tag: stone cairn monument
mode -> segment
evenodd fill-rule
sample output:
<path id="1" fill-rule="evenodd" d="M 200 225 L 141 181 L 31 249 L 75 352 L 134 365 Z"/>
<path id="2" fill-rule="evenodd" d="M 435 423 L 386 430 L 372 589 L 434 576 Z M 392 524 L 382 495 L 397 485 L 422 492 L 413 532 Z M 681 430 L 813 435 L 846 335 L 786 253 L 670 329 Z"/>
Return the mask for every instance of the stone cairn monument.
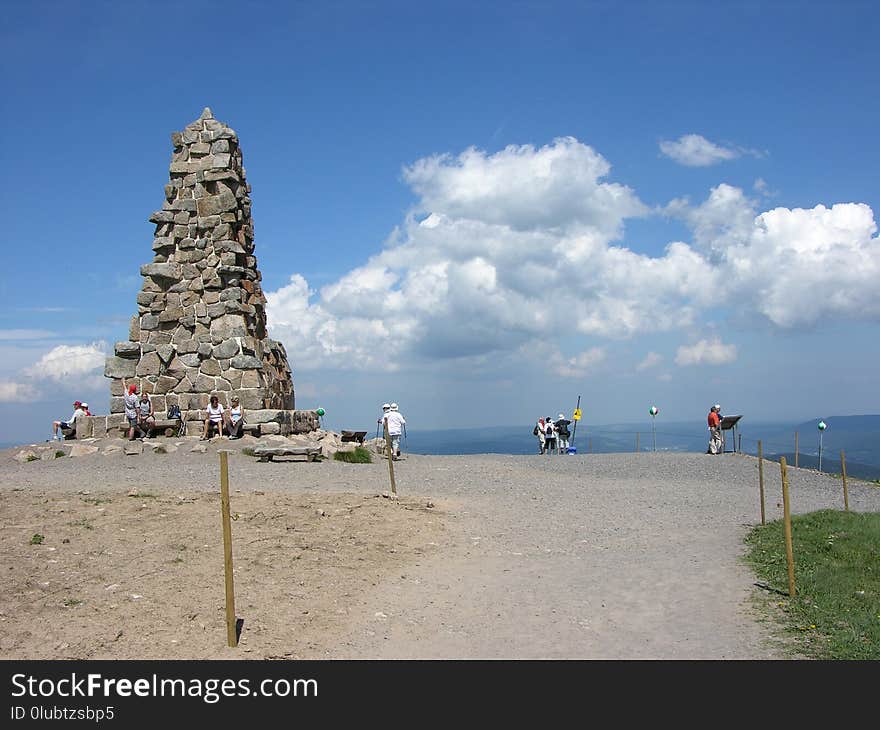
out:
<path id="1" fill-rule="evenodd" d="M 305 433 L 321 427 L 316 411 L 295 411 L 292 377 L 284 346 L 267 335 L 264 293 L 254 251 L 254 235 L 251 213 L 250 186 L 247 182 L 236 131 L 215 119 L 207 107 L 199 119 L 172 135 L 173 152 L 163 206 L 148 219 L 157 225 L 153 241 L 154 260 L 140 267 L 143 283 L 137 298 L 138 313 L 132 317 L 128 341 L 116 342 L 114 356 L 107 358 L 104 375 L 111 379 L 110 412 L 105 428 L 123 426 L 123 380 L 150 394 L 157 417 L 162 419 L 168 407 L 178 405 L 186 421 L 203 420 L 210 396 L 215 393 L 226 407 L 232 394 L 238 395 L 248 423 L 260 423 L 262 433 Z M 94 422 L 91 435 L 100 436 L 102 425 Z"/>

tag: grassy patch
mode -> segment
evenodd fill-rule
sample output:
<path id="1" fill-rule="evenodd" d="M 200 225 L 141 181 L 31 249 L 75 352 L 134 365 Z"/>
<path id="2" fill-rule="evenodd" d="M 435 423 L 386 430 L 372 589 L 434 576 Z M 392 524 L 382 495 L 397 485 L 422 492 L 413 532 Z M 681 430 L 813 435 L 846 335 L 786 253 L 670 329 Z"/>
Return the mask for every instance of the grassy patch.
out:
<path id="1" fill-rule="evenodd" d="M 112 500 L 109 498 L 86 497 L 82 498 L 83 502 L 97 506 L 98 505 L 106 503 L 110 503 Z"/>
<path id="2" fill-rule="evenodd" d="M 56 459 L 61 458 L 65 456 L 65 452 L 62 450 L 56 450 L 54 455 Z"/>
<path id="3" fill-rule="evenodd" d="M 35 545 L 42 544 L 45 538 L 42 534 L 36 533 L 30 538 L 29 544 Z"/>
<path id="4" fill-rule="evenodd" d="M 241 451 L 242 454 L 248 456 L 255 456 L 255 452 L 253 447 L 244 447 Z"/>
<path id="5" fill-rule="evenodd" d="M 40 458 L 34 454 L 31 453 L 26 456 L 26 462 L 31 462 L 39 460 Z"/>
<path id="6" fill-rule="evenodd" d="M 746 558 L 753 567 L 758 577 L 783 594 L 776 602 L 782 613 L 785 630 L 798 638 L 794 643 L 797 651 L 813 658 L 859 660 L 880 659 L 880 513 L 863 513 L 824 510 L 792 517 L 792 537 L 794 558 L 796 594 L 792 599 L 788 595 L 788 578 L 782 519 L 756 528 L 745 538 L 750 550 Z"/>
<path id="7" fill-rule="evenodd" d="M 73 598 L 68 598 L 63 601 L 63 605 L 66 607 L 74 607 L 83 603 L 83 601 L 79 599 Z"/>
<path id="8" fill-rule="evenodd" d="M 81 519 L 68 523 L 72 527 L 81 527 L 85 529 L 92 530 L 94 528 L 90 520 L 86 518 L 81 518 Z"/>
<path id="9" fill-rule="evenodd" d="M 334 453 L 333 457 L 335 460 L 349 463 L 372 463 L 372 456 L 368 449 L 357 445 L 353 451 L 338 451 Z"/>

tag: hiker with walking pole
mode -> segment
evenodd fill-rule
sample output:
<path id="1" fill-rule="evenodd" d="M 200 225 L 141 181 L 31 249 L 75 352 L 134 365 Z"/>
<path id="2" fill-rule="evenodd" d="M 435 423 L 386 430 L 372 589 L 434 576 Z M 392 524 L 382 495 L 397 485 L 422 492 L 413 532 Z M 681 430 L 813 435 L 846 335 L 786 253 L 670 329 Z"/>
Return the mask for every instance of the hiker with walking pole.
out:
<path id="1" fill-rule="evenodd" d="M 382 406 L 383 413 L 377 421 L 376 441 L 378 441 L 379 437 L 380 430 L 385 416 L 389 411 L 391 407 L 389 403 L 384 403 Z"/>

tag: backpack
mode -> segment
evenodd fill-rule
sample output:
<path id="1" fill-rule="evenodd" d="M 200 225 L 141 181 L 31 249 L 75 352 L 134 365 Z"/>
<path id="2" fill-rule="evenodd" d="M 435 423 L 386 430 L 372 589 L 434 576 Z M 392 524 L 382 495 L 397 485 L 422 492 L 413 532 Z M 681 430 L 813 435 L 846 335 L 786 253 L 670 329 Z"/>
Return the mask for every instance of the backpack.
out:
<path id="1" fill-rule="evenodd" d="M 535 426 L 533 429 L 533 435 L 535 436 L 539 435 L 539 430 L 537 425 L 535 425 Z"/>
<path id="2" fill-rule="evenodd" d="M 554 436 L 554 432 L 552 423 L 548 423 L 545 428 L 545 435 L 548 437 L 552 437 Z"/>
<path id="3" fill-rule="evenodd" d="M 181 419 L 181 413 L 180 409 L 178 405 L 172 405 L 168 407 L 167 415 L 167 419 Z"/>

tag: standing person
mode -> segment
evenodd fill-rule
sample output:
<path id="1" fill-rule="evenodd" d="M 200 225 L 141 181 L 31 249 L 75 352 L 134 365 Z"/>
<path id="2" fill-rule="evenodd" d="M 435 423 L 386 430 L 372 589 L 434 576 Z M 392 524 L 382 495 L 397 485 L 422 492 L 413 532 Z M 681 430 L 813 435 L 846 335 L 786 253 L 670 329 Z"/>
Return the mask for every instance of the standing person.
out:
<path id="1" fill-rule="evenodd" d="M 721 419 L 720 414 L 720 405 L 717 404 L 712 406 L 707 418 L 709 434 L 710 434 L 709 446 L 707 452 L 709 454 L 720 454 L 723 450 L 723 442 L 721 434 L 720 423 Z"/>
<path id="2" fill-rule="evenodd" d="M 129 425 L 128 440 L 135 440 L 135 430 L 138 425 L 138 398 L 137 394 L 138 390 L 136 384 L 127 385 L 125 378 L 122 378 L 123 388 L 128 390 L 124 397 L 124 415 Z"/>
<path id="3" fill-rule="evenodd" d="M 223 436 L 224 426 L 224 408 L 219 402 L 219 398 L 216 394 L 212 394 L 208 405 L 206 409 L 206 416 L 204 424 L 204 432 L 201 440 L 207 440 L 212 436 L 215 429 L 220 436 Z"/>
<path id="4" fill-rule="evenodd" d="M 557 434 L 557 444 L 558 454 L 567 453 L 570 434 L 569 427 L 571 420 L 565 419 L 564 414 L 560 413 L 558 419 L 555 423 Z"/>
<path id="5" fill-rule="evenodd" d="M 556 451 L 557 433 L 552 418 L 548 416 L 544 420 L 545 447 L 546 453 L 551 454 Z"/>
<path id="6" fill-rule="evenodd" d="M 390 404 L 386 402 L 382 406 L 382 414 L 377 420 L 377 439 L 379 436 L 379 431 L 386 415 L 387 415 L 390 410 Z"/>
<path id="7" fill-rule="evenodd" d="M 79 400 L 73 402 L 74 411 L 70 418 L 66 421 L 53 421 L 53 434 L 52 438 L 55 440 L 64 440 L 64 436 L 63 431 L 69 429 L 75 430 L 76 426 L 76 419 L 85 414 L 85 412 L 82 408 L 82 404 Z M 59 436 L 59 430 L 61 430 L 61 434 Z"/>
<path id="8" fill-rule="evenodd" d="M 86 402 L 82 402 L 81 405 L 82 410 L 84 411 L 84 415 L 88 416 L 92 416 L 91 412 L 90 412 L 88 403 Z"/>
<path id="9" fill-rule="evenodd" d="M 138 429 L 144 437 L 148 437 L 155 422 L 153 405 L 149 396 L 145 391 L 142 391 L 138 402 L 137 411 L 137 417 Z"/>
<path id="10" fill-rule="evenodd" d="M 240 400 L 238 396 L 233 396 L 230 401 L 230 408 L 228 412 L 228 422 L 227 422 L 229 438 L 234 439 L 241 438 L 243 434 L 244 412 L 240 404 Z"/>
<path id="11" fill-rule="evenodd" d="M 401 453 L 400 448 L 400 440 L 403 429 L 406 423 L 405 419 L 399 411 L 398 403 L 391 403 L 388 410 L 383 417 L 384 422 L 388 425 L 388 432 L 391 439 L 392 451 L 391 456 L 392 460 L 396 460 L 400 458 Z"/>
<path id="12" fill-rule="evenodd" d="M 532 433 L 537 437 L 538 441 L 539 454 L 543 455 L 545 451 L 545 431 L 544 418 L 540 417 L 537 421 Z"/>

